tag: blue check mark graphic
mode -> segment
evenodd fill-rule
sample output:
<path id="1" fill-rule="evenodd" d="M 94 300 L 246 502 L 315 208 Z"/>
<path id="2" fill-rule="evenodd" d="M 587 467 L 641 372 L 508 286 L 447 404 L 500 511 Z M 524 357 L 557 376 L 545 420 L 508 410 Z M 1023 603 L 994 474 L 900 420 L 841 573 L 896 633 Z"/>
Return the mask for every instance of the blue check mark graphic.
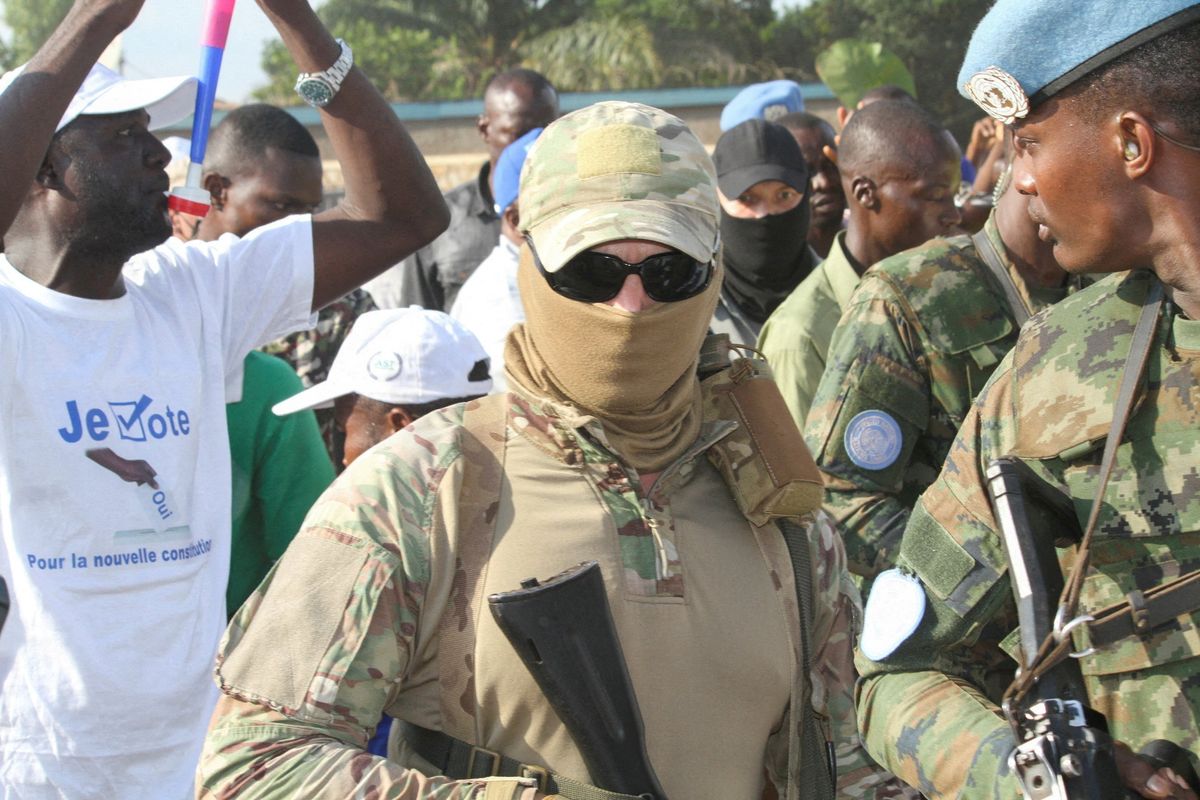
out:
<path id="1" fill-rule="evenodd" d="M 139 424 L 141 416 L 152 402 L 152 398 L 144 394 L 135 403 L 109 403 L 117 420 L 120 434 L 122 438 L 130 438 L 141 441 L 145 439 L 144 433 L 139 436 L 131 436 L 134 426 Z M 120 406 L 130 408 L 127 414 L 123 414 L 116 409 Z"/>

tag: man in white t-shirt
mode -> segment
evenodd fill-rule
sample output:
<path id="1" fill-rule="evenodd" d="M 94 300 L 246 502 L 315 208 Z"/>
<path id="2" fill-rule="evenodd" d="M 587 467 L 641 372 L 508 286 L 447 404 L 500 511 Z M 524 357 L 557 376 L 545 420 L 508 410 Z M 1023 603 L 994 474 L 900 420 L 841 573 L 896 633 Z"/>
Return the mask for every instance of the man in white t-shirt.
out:
<path id="1" fill-rule="evenodd" d="M 225 377 L 253 347 L 311 323 L 313 312 L 438 235 L 448 220 L 436 184 L 407 133 L 364 75 L 352 68 L 351 50 L 330 37 L 305 0 L 259 0 L 302 72 L 297 91 L 325 104 L 321 116 L 346 180 L 346 200 L 320 215 L 291 217 L 240 238 L 185 244 L 170 239 L 165 202 L 167 152 L 149 130 L 189 114 L 195 87 L 187 80 L 127 81 L 93 64 L 111 40 L 136 18 L 143 0 L 96 0 L 76 4 L 47 43 L 20 72 L 0 78 L 0 234 L 5 246 L 0 261 L 0 573 L 9 583 L 13 606 L 0 638 L 0 798 L 184 798 L 192 794 L 192 776 L 216 692 L 209 671 L 225 618 L 224 593 L 229 561 L 230 469 L 225 417 Z"/>

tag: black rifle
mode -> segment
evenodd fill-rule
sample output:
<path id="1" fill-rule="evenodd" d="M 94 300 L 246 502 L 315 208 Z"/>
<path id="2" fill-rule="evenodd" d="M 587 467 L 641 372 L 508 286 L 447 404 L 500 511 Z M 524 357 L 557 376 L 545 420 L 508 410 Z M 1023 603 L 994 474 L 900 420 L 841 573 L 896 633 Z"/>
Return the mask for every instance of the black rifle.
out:
<path id="1" fill-rule="evenodd" d="M 1087 706 L 1086 688 L 1077 660 L 1069 657 L 1045 672 L 1017 704 L 1006 699 L 1003 710 L 1013 730 L 1017 745 L 1008 762 L 1020 781 L 1027 798 L 1034 800 L 1070 798 L 1116 800 L 1137 796 L 1126 792 L 1120 779 L 1105 716 Z M 1020 626 L 1021 669 L 1028 669 L 1030 660 L 1054 629 L 1057 602 L 1064 586 L 1055 547 L 1079 542 L 1081 533 L 1071 500 L 1041 479 L 1025 462 L 1007 456 L 991 462 L 986 474 L 993 507 L 1003 538 Z M 1155 768 L 1169 767 L 1197 788 L 1196 774 L 1184 749 L 1167 740 L 1153 740 L 1139 754 Z"/>
<path id="2" fill-rule="evenodd" d="M 490 595 L 488 601 L 492 614 L 576 744 L 596 786 L 609 791 L 655 800 L 667 800 L 651 765 L 645 747 L 643 723 L 612 618 L 598 562 L 590 560 L 541 583 L 532 578 L 521 582 L 522 589 Z"/>
<path id="3" fill-rule="evenodd" d="M 1120 800 L 1125 798 L 1104 716 L 1086 705 L 1087 695 L 1077 660 L 1068 657 L 1047 671 L 1016 704 L 1006 699 L 1003 710 L 1014 732 L 1017 745 L 1008 762 L 1030 800 L 1078 798 Z M 1006 457 L 993 461 L 986 472 L 995 515 L 1002 533 L 1020 625 L 1021 670 L 1027 669 L 1044 640 L 1053 633 L 1057 602 L 1064 584 L 1055 549 L 1055 539 L 1064 544 L 1079 538 L 1078 524 L 1069 499 L 1052 489 L 1021 460 Z"/>

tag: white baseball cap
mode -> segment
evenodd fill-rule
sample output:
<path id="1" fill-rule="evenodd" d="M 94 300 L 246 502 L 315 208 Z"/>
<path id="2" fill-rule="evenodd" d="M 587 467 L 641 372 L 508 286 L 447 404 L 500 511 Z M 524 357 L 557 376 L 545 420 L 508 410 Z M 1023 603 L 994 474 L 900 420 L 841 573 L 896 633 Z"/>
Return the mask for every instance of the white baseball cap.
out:
<path id="1" fill-rule="evenodd" d="M 148 111 L 151 130 L 169 126 L 182 120 L 193 113 L 197 89 L 197 79 L 193 77 L 176 77 L 130 80 L 100 64 L 96 64 L 91 69 L 73 98 L 56 128 L 56 133 L 80 115 L 114 114 L 141 109 Z M 22 65 L 0 77 L 0 93 L 4 92 L 24 71 L 27 65 Z"/>
<path id="2" fill-rule="evenodd" d="M 383 402 L 403 405 L 487 394 L 493 386 L 488 370 L 488 356 L 480 343 L 468 329 L 445 313 L 413 306 L 408 308 L 370 311 L 359 317 L 337 353 L 326 380 L 276 404 L 272 411 L 281 416 L 305 409 L 330 406 L 337 397 L 355 393 Z"/>

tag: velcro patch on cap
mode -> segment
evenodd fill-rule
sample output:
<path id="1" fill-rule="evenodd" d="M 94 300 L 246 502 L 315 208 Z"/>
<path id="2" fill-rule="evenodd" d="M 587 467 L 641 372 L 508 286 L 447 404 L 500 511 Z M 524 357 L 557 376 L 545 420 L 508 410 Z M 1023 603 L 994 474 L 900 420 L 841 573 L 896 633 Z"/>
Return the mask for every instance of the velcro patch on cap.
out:
<path id="1" fill-rule="evenodd" d="M 577 148 L 577 174 L 580 179 L 627 173 L 658 175 L 662 174 L 662 157 L 657 133 L 652 129 L 626 124 L 613 124 L 583 131 L 579 137 Z"/>

